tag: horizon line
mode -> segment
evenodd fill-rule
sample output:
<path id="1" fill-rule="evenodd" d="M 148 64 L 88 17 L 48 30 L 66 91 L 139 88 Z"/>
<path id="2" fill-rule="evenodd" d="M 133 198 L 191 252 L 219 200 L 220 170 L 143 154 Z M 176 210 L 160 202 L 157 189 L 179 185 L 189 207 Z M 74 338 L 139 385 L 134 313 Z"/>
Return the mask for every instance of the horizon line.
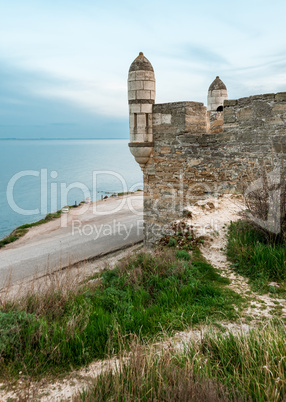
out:
<path id="1" fill-rule="evenodd" d="M 5 141 L 10 140 L 8 141 L 18 140 L 22 141 L 29 140 L 29 141 L 34 140 L 128 140 L 129 138 L 125 137 L 127 138 L 0 138 L 1 141 Z"/>

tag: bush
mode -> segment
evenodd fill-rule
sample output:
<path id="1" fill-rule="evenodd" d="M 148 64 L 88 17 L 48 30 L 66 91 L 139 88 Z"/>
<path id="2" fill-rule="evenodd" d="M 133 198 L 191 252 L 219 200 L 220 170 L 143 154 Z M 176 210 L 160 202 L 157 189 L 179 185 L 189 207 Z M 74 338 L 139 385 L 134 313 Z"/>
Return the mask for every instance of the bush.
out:
<path id="1" fill-rule="evenodd" d="M 175 247 L 176 245 L 176 240 L 172 237 L 171 236 L 168 243 L 168 247 Z"/>

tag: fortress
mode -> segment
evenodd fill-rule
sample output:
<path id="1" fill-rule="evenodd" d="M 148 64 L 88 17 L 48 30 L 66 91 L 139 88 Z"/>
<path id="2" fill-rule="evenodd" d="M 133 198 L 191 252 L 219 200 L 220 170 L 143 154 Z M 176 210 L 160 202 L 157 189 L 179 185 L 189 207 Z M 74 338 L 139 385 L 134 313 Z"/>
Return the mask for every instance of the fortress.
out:
<path id="1" fill-rule="evenodd" d="M 144 176 L 144 230 L 145 244 L 150 247 L 159 240 L 166 229 L 175 221 L 184 217 L 187 213 L 188 207 L 201 198 L 223 193 L 242 192 L 244 183 L 249 182 L 249 171 L 253 177 L 258 177 L 262 165 L 269 169 L 284 160 L 286 155 L 286 92 L 257 95 L 236 100 L 228 100 L 227 89 L 218 76 L 209 87 L 207 106 L 198 102 L 182 102 L 155 104 L 156 83 L 153 67 L 146 57 L 141 52 L 130 66 L 128 78 L 128 91 L 130 135 L 129 149 L 142 169 Z"/>

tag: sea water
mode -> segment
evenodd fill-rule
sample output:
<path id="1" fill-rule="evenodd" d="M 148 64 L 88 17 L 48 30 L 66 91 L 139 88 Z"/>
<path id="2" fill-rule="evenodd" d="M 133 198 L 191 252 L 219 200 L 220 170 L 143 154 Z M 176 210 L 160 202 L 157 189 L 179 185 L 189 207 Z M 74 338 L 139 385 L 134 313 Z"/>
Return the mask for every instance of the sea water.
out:
<path id="1" fill-rule="evenodd" d="M 7 235 L 15 228 L 23 224 L 36 221 L 44 217 L 47 213 L 56 211 L 66 205 L 72 205 L 84 200 L 89 197 L 93 200 L 100 199 L 105 196 L 124 191 L 133 191 L 143 187 L 143 178 L 141 170 L 128 149 L 128 140 L 0 140 L 0 239 Z"/>

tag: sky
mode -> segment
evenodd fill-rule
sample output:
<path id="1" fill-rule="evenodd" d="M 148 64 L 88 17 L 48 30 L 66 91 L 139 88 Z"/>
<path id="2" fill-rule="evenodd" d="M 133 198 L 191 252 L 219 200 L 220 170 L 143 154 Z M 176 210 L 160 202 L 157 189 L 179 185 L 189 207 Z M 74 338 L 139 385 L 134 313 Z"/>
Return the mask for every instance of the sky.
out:
<path id="1" fill-rule="evenodd" d="M 264 93 L 286 91 L 286 0 L 241 0 L 237 2 L 226 0 L 176 1 L 158 0 L 139 2 L 134 1 L 92 0 L 0 0 L 0 138 L 128 138 L 127 78 L 129 66 L 141 50 L 151 62 L 155 71 L 157 91 L 156 103 L 179 101 L 203 101 L 206 105 L 207 89 L 218 74 L 227 86 L 229 99 Z"/>

